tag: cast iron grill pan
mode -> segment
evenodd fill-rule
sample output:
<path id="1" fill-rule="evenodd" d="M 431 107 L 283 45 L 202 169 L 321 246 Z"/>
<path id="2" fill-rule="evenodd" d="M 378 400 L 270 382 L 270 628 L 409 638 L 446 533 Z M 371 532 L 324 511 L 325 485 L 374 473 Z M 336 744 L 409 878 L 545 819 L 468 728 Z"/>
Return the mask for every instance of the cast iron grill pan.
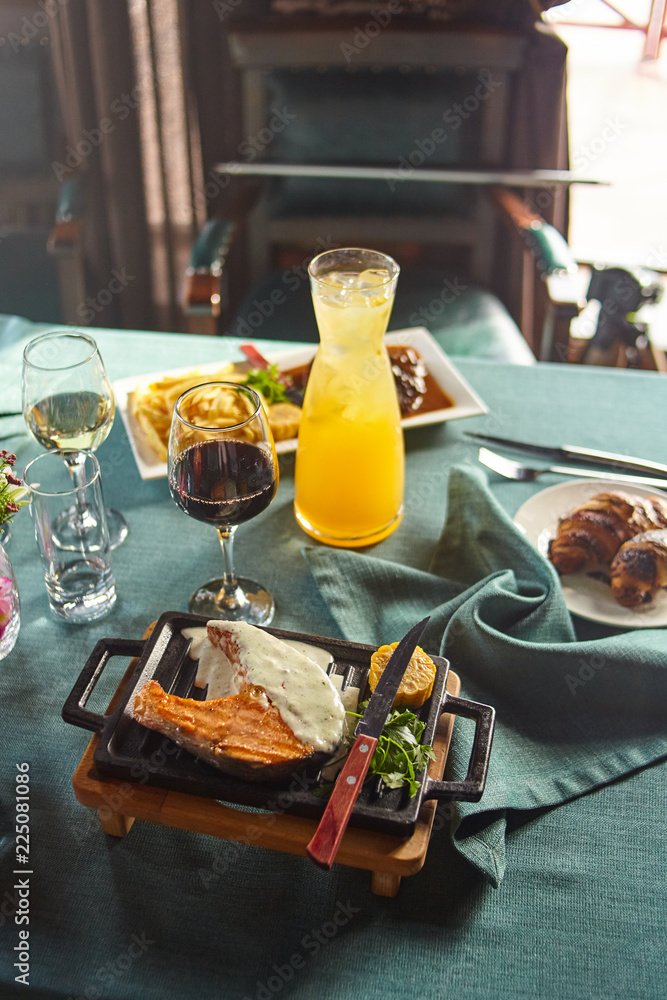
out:
<path id="1" fill-rule="evenodd" d="M 248 782 L 224 773 L 175 745 L 171 740 L 135 722 L 129 708 L 138 690 L 150 679 L 158 680 L 164 690 L 179 696 L 203 700 L 206 692 L 194 686 L 198 662 L 188 655 L 191 641 L 182 635 L 182 629 L 206 625 L 207 618 L 178 612 L 164 613 L 147 640 L 101 639 L 94 648 L 61 712 L 65 721 L 100 734 L 94 758 L 98 773 L 121 780 L 153 785 L 180 792 L 213 798 L 231 804 L 318 818 L 322 813 L 326 799 L 314 792 L 322 782 L 321 771 L 297 770 L 291 778 L 280 783 Z M 412 800 L 405 789 L 389 789 L 376 780 L 366 783 L 360 795 L 351 818 L 354 825 L 403 837 L 412 833 L 422 801 L 427 798 L 478 801 L 484 791 L 494 725 L 494 710 L 488 706 L 449 695 L 446 690 L 449 661 L 433 656 L 437 671 L 432 695 L 417 714 L 426 724 L 421 742 L 431 744 L 440 714 L 445 711 L 471 718 L 476 721 L 475 736 L 467 777 L 460 782 L 425 780 Z M 265 630 L 282 639 L 293 639 L 326 649 L 335 657 L 330 672 L 344 675 L 343 686 L 359 687 L 363 699 L 373 646 L 269 628 Z M 95 714 L 84 707 L 109 659 L 115 655 L 140 657 L 115 711 L 109 715 Z"/>

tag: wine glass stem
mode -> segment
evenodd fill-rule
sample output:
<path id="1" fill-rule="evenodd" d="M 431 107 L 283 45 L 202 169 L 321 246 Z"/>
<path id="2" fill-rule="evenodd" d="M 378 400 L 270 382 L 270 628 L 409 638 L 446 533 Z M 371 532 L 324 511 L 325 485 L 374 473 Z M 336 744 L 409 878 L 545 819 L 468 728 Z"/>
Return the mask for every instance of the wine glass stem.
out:
<path id="1" fill-rule="evenodd" d="M 82 461 L 80 453 L 64 453 L 64 458 L 72 478 L 74 485 L 78 491 L 75 497 L 75 501 L 77 514 L 77 529 L 80 533 L 83 529 L 84 523 L 88 515 L 88 511 L 84 496 L 81 491 L 81 487 L 85 484 L 85 476 L 84 472 L 85 464 L 85 458 Z"/>
<path id="2" fill-rule="evenodd" d="M 239 587 L 234 567 L 234 537 L 237 525 L 230 527 L 218 527 L 217 530 L 221 545 L 224 565 L 223 578 L 223 587 L 218 599 L 228 604 L 236 603 L 241 604 L 247 601 Z"/>
<path id="3" fill-rule="evenodd" d="M 64 451 L 63 456 L 68 467 L 74 483 L 78 489 L 83 483 L 83 478 L 82 473 L 85 466 L 85 456 L 82 461 L 82 453 L 77 452 L 69 453 Z"/>

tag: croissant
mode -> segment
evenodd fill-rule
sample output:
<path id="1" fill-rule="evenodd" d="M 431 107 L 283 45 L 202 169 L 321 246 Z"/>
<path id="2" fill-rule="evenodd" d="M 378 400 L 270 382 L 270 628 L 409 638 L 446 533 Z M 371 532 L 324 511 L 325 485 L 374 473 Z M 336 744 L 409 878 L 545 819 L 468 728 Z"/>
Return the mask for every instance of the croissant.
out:
<path id="1" fill-rule="evenodd" d="M 658 528 L 667 528 L 667 501 L 657 496 L 644 498 L 619 492 L 599 493 L 560 519 L 556 536 L 549 542 L 549 557 L 560 574 L 575 573 L 586 565 L 607 563 L 612 560 L 622 545 L 637 534 Z"/>
<path id="2" fill-rule="evenodd" d="M 657 589 L 667 587 L 667 530 L 654 530 L 639 534 L 622 545 L 611 564 L 611 585 L 612 595 L 618 603 L 626 607 L 633 607 L 650 602 Z"/>

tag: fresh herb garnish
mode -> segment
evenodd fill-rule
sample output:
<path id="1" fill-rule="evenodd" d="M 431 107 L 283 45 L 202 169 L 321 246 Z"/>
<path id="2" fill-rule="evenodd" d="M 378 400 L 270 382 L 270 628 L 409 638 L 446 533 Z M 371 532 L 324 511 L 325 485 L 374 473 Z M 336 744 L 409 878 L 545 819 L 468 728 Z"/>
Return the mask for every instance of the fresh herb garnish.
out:
<path id="1" fill-rule="evenodd" d="M 422 784 L 415 776 L 426 769 L 429 761 L 434 760 L 435 756 L 432 746 L 419 744 L 425 725 L 410 709 L 402 708 L 393 710 L 384 726 L 371 762 L 366 783 L 378 776 L 388 788 L 397 788 L 407 785 L 412 799 Z M 369 701 L 365 701 L 358 706 L 359 713 L 347 712 L 350 717 L 361 718 Z M 354 742 L 354 731 L 346 739 L 346 748 L 348 752 Z M 322 792 L 328 794 L 333 787 L 333 783 L 321 786 Z"/>
<path id="2" fill-rule="evenodd" d="M 270 404 L 285 402 L 287 398 L 284 385 L 279 381 L 278 374 L 279 372 L 277 364 L 271 364 L 268 369 L 251 369 L 243 383 L 259 392 L 266 400 Z"/>

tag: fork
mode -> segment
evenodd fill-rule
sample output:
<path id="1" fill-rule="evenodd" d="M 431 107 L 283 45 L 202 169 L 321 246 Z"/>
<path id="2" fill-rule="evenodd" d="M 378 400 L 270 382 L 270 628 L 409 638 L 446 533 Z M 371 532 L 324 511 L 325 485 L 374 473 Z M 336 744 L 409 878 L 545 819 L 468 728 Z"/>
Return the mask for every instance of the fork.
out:
<path id="1" fill-rule="evenodd" d="M 484 447 L 480 447 L 478 457 L 481 463 L 504 477 L 519 481 L 532 481 L 545 474 L 550 473 L 588 478 L 595 478 L 612 482 L 641 485 L 659 488 L 667 489 L 667 480 L 654 479 L 644 477 L 610 473 L 597 470 L 567 466 L 550 466 L 539 468 L 525 466 L 518 462 L 500 455 Z"/>

